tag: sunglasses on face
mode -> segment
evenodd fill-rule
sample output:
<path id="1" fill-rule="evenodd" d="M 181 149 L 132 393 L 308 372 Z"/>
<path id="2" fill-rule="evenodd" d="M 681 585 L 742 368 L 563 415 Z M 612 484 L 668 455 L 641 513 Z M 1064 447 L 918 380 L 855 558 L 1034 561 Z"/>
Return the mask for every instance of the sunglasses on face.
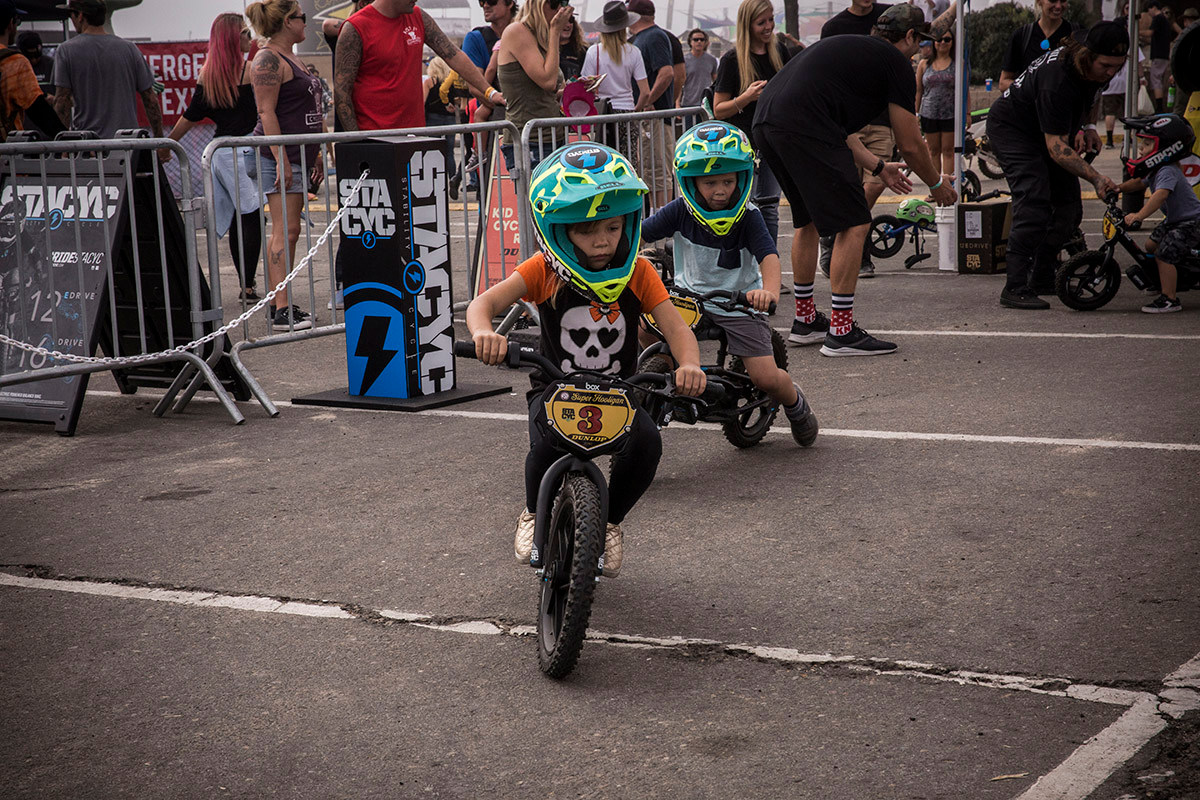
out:
<path id="1" fill-rule="evenodd" d="M 943 37 L 937 40 L 937 41 L 941 43 L 951 43 L 954 41 L 952 37 Z"/>
<path id="2" fill-rule="evenodd" d="M 705 38 L 696 37 L 689 40 L 694 43 L 698 42 L 699 43 L 703 43 L 707 41 Z"/>
<path id="3" fill-rule="evenodd" d="M 288 17 L 289 20 L 299 20 L 303 23 L 307 24 L 307 17 L 305 13 L 300 13 Z"/>
<path id="4" fill-rule="evenodd" d="M 570 4 L 569 0 L 547 0 L 546 4 L 551 10 L 556 10 L 563 6 L 567 6 Z"/>
<path id="5" fill-rule="evenodd" d="M 500 0 L 479 0 L 479 6 L 482 8 L 486 6 L 493 6 L 497 4 Z"/>

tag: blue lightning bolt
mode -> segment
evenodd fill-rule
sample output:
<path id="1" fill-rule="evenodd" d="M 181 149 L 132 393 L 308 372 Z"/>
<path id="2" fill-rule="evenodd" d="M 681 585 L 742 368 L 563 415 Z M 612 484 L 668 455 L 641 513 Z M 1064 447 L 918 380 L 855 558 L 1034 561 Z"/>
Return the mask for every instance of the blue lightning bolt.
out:
<path id="1" fill-rule="evenodd" d="M 590 167 L 594 166 L 597 160 L 597 156 L 594 154 L 585 154 L 581 159 L 582 166 L 590 168 Z"/>
<path id="2" fill-rule="evenodd" d="M 385 345 L 391 319 L 384 316 L 365 316 L 362 320 L 359 337 L 354 356 L 367 358 L 359 394 L 365 395 L 373 384 L 390 363 L 398 351 L 385 349 Z"/>

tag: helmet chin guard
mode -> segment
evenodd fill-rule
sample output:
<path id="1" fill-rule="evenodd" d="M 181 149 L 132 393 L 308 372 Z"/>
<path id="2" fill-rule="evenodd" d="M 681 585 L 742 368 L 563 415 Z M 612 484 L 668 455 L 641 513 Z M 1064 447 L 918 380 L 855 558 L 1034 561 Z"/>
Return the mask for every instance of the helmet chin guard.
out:
<path id="1" fill-rule="evenodd" d="M 684 133 L 677 143 L 673 163 L 683 197 L 694 217 L 704 226 L 719 236 L 727 235 L 743 217 L 752 189 L 755 160 L 753 150 L 746 135 L 736 127 L 721 121 L 708 121 L 695 126 Z M 735 174 L 738 181 L 733 202 L 725 209 L 710 209 L 699 194 L 696 184 L 696 177 Z"/>
<path id="2" fill-rule="evenodd" d="M 530 179 L 530 199 L 535 236 L 550 268 L 565 282 L 584 296 L 604 304 L 615 303 L 632 276 L 640 243 L 644 196 L 649 192 L 627 159 L 615 150 L 594 142 L 575 142 L 559 148 L 537 165 Z M 603 269 L 593 270 L 566 234 L 571 224 L 600 221 L 614 217 L 624 217 L 622 235 L 616 254 Z"/>
<path id="3" fill-rule="evenodd" d="M 1130 178 L 1145 178 L 1164 165 L 1177 162 L 1193 154 L 1196 137 L 1195 132 L 1190 124 L 1180 116 L 1171 113 L 1122 120 L 1127 129 L 1132 131 L 1137 139 L 1151 141 L 1154 145 L 1149 152 L 1127 161 L 1126 172 Z"/>

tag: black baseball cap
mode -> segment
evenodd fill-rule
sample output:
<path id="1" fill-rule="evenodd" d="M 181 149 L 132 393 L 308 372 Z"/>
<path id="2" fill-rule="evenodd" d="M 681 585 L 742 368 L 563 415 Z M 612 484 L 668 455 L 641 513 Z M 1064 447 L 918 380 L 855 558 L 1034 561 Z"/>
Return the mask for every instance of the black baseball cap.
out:
<path id="1" fill-rule="evenodd" d="M 923 34 L 927 34 L 930 28 L 930 24 L 926 22 L 924 14 L 920 9 L 906 3 L 900 3 L 889 7 L 876 20 L 874 27 L 881 31 L 905 33 L 909 30 L 915 30 Z"/>
<path id="2" fill-rule="evenodd" d="M 6 28 L 11 21 L 19 16 L 25 16 L 27 12 L 18 8 L 12 0 L 0 0 L 0 25 Z"/>
<path id="3" fill-rule="evenodd" d="M 1128 32 L 1124 26 L 1114 21 L 1100 21 L 1091 26 L 1087 31 L 1077 30 L 1071 35 L 1090 51 L 1100 56 L 1123 57 L 1129 53 L 1129 43 Z"/>

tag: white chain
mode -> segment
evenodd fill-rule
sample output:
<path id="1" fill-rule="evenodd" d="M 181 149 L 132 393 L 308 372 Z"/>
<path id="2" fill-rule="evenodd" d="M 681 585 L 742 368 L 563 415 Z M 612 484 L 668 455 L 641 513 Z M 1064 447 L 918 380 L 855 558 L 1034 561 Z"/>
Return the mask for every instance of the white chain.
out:
<path id="1" fill-rule="evenodd" d="M 266 295 L 231 322 L 197 340 L 158 353 L 137 355 L 125 357 L 100 357 L 84 356 L 46 349 L 0 334 L 0 344 L 6 344 L 31 353 L 47 356 L 55 360 L 79 363 L 102 364 L 117 366 L 135 364 L 198 348 L 224 335 L 244 322 L 260 310 L 291 282 L 296 275 L 305 268 L 334 231 L 347 211 L 354 203 L 362 185 L 371 170 L 365 169 L 352 188 L 349 195 L 327 227 L 304 257 L 287 276 Z"/>

